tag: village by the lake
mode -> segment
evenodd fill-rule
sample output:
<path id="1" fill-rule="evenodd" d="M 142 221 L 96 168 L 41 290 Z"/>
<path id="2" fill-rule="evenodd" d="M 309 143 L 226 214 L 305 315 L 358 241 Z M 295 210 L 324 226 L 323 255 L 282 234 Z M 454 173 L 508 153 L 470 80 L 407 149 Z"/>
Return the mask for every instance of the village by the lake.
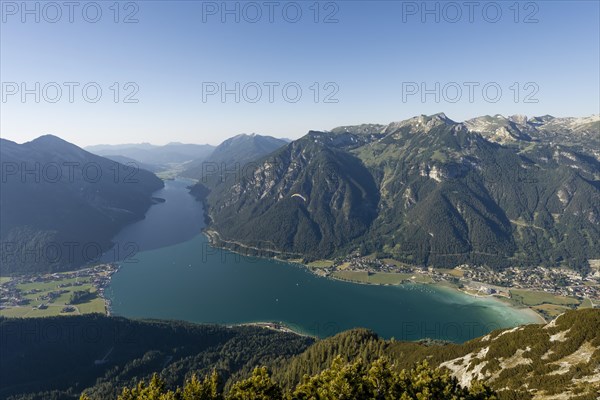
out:
<path id="1" fill-rule="evenodd" d="M 412 283 L 433 284 L 448 286 L 474 296 L 494 296 L 517 307 L 529 307 L 548 321 L 569 309 L 580 308 L 600 308 L 600 260 L 589 260 L 591 273 L 583 274 L 571 269 L 562 269 L 539 267 L 528 269 L 511 267 L 498 271 L 482 266 L 460 265 L 453 269 L 431 268 L 421 268 L 406 265 L 391 259 L 380 259 L 356 254 L 335 261 L 323 260 L 306 264 L 310 270 L 320 276 L 366 284 L 393 285 Z"/>
<path id="2" fill-rule="evenodd" d="M 2 277 L 0 281 L 0 316 L 13 317 L 31 317 L 65 315 L 76 315 L 92 313 L 110 314 L 110 303 L 104 296 L 104 290 L 109 283 L 111 277 L 118 269 L 117 264 L 100 264 L 91 267 L 75 271 L 46 274 L 24 275 L 13 277 Z"/>

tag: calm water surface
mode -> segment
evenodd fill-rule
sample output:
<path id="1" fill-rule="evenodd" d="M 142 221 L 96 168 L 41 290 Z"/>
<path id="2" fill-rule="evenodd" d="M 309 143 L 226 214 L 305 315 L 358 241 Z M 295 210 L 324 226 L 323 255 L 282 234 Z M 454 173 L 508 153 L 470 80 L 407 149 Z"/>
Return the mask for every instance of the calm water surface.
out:
<path id="1" fill-rule="evenodd" d="M 525 323 L 537 322 L 532 316 L 507 306 L 494 299 L 477 299 L 453 290 L 429 285 L 376 286 L 356 284 L 318 277 L 293 264 L 272 260 L 247 257 L 211 247 L 201 231 L 204 225 L 202 205 L 189 194 L 186 187 L 190 183 L 184 180 L 166 181 L 166 187 L 154 195 L 167 201 L 151 207 L 145 219 L 124 229 L 114 240 L 121 245 L 134 242 L 141 251 L 122 263 L 122 268 L 114 277 L 106 292 L 111 301 L 113 314 L 131 317 L 173 319 L 210 323 L 239 323 L 265 321 L 283 322 L 298 331 L 323 337 L 354 327 L 367 327 L 388 338 L 411 340 L 427 337 L 457 341 L 464 341 L 501 327 L 510 327 Z"/>

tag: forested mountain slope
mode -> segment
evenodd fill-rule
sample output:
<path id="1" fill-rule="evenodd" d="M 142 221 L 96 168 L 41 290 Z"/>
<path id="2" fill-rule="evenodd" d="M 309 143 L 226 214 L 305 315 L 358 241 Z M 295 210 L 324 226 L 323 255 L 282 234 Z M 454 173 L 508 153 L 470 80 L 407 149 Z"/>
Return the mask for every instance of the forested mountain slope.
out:
<path id="1" fill-rule="evenodd" d="M 173 386 L 181 383 L 193 373 L 207 374 L 215 369 L 225 381 L 233 374 L 242 372 L 249 373 L 253 367 L 261 363 L 270 363 L 301 352 L 313 343 L 313 339 L 288 333 L 282 333 L 256 327 L 229 327 L 213 325 L 197 325 L 189 323 L 168 321 L 138 321 L 122 318 L 97 315 L 16 319 L 0 318 L 0 334 L 2 349 L 0 360 L 0 398 L 25 399 L 77 399 L 83 390 L 95 399 L 115 399 L 123 386 L 132 385 L 139 380 L 148 378 L 157 371 L 169 386 Z"/>
<path id="2" fill-rule="evenodd" d="M 421 370 L 421 376 L 454 388 L 462 387 L 481 388 L 478 381 L 496 391 L 498 399 L 566 399 L 595 400 L 600 389 L 600 309 L 568 311 L 547 325 L 530 325 L 504 330 L 496 330 L 485 336 L 460 344 L 427 341 L 409 342 L 381 339 L 373 332 L 363 329 L 352 330 L 321 340 L 254 327 L 223 327 L 161 321 L 135 321 L 112 317 L 92 316 L 27 319 L 0 319 L 3 355 L 0 361 L 0 397 L 14 399 L 74 399 L 84 392 L 92 399 L 115 399 L 125 386 L 132 388 L 142 379 L 147 383 L 156 372 L 166 390 L 174 390 L 195 375 L 201 380 L 214 372 L 220 376 L 217 390 L 231 394 L 232 388 L 253 386 L 243 379 L 252 378 L 252 370 L 260 365 L 268 367 L 253 377 L 284 393 L 308 382 L 304 376 L 315 377 L 305 390 L 328 387 L 328 379 L 332 377 L 353 387 L 374 368 L 408 378 L 415 372 L 400 372 L 416 368 L 425 361 L 439 372 Z M 454 380 L 442 377 L 448 373 Z"/>
<path id="3" fill-rule="evenodd" d="M 501 268 L 507 265 L 527 266 L 542 265 L 588 269 L 587 259 L 600 258 L 600 171 L 600 163 L 593 150 L 597 140 L 598 118 L 558 120 L 552 117 L 541 117 L 528 122 L 518 118 L 484 117 L 458 124 L 441 114 L 431 116 L 421 116 L 388 125 L 365 125 L 336 128 L 330 132 L 313 132 L 260 160 L 250 172 L 209 185 L 202 190 L 212 223 L 209 228 L 217 232 L 212 238 L 224 245 L 241 245 L 309 259 L 330 258 L 356 251 L 394 258 L 411 264 L 450 267 L 465 263 Z"/>
<path id="4" fill-rule="evenodd" d="M 547 325 L 528 325 L 506 330 L 496 330 L 485 336 L 460 344 L 432 344 L 383 340 L 368 330 L 357 330 L 345 332 L 334 337 L 318 341 L 303 353 L 283 362 L 274 368 L 273 377 L 285 387 L 289 387 L 301 380 L 304 374 L 313 375 L 329 365 L 338 353 L 346 356 L 348 361 L 360 358 L 371 362 L 383 356 L 389 358 L 397 368 L 410 368 L 425 359 L 430 365 L 448 370 L 464 387 L 480 380 L 497 391 L 501 399 L 554 398 L 571 398 L 595 399 L 600 389 L 600 309 L 568 311 Z"/>
<path id="5" fill-rule="evenodd" d="M 27 143 L 19 144 L 0 138 L 0 158 L 2 162 L 2 188 L 0 192 L 0 236 L 2 243 L 2 263 L 0 274 L 47 272 L 75 268 L 95 258 L 102 252 L 111 247 L 111 238 L 125 225 L 142 218 L 152 203 L 152 193 L 163 187 L 163 182 L 152 173 L 116 162 L 90 153 L 55 136 L 46 135 Z"/>

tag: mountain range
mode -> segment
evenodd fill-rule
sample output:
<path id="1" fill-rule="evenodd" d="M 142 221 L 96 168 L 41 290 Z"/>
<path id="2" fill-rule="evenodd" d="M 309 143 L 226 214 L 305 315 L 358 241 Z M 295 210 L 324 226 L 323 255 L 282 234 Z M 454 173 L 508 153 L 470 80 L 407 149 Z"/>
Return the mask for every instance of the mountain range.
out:
<path id="1" fill-rule="evenodd" d="M 501 268 L 507 266 L 563 266 L 584 270 L 588 269 L 588 260 L 600 258 L 600 117 L 585 118 L 523 117 L 483 116 L 459 124 L 442 114 L 416 117 L 386 125 L 369 124 L 339 127 L 327 132 L 313 131 L 253 163 L 250 171 L 225 179 L 199 183 L 195 190 L 205 203 L 210 221 L 209 230 L 215 243 L 234 248 L 258 249 L 285 257 L 312 259 L 334 258 L 352 252 L 393 258 L 414 265 L 452 267 L 466 263 Z"/>
<path id="2" fill-rule="evenodd" d="M 23 144 L 19 144 L 0 138 L 0 157 L 2 161 L 2 189 L 0 193 L 0 239 L 2 243 L 2 275 L 17 273 L 48 272 L 75 268 L 95 259 L 102 253 L 113 246 L 111 239 L 124 226 L 142 218 L 153 203 L 152 193 L 163 187 L 163 182 L 150 172 L 128 166 L 88 152 L 55 136 L 47 135 Z"/>
<path id="3" fill-rule="evenodd" d="M 505 266 L 565 266 L 586 271 L 589 260 L 600 258 L 600 117 L 577 118 L 484 116 L 458 123 L 441 114 L 416 117 L 387 125 L 369 124 L 339 127 L 327 132 L 313 131 L 293 142 L 260 135 L 237 135 L 216 147 L 173 143 L 165 146 L 148 145 L 94 146 L 92 151 L 118 154 L 103 158 L 49 135 L 21 145 L 2 140 L 3 179 L 1 232 L 5 253 L 13 254 L 15 242 L 22 251 L 26 242 L 40 249 L 57 240 L 62 243 L 87 241 L 103 249 L 110 247 L 110 238 L 124 225 L 142 217 L 152 201 L 150 194 L 163 185 L 161 181 L 143 168 L 158 172 L 157 160 L 183 164 L 181 175 L 199 180 L 191 192 L 204 202 L 212 241 L 223 246 L 306 260 L 334 258 L 352 253 L 391 258 L 413 265 L 451 267 L 466 263 L 501 268 Z M 26 261 L 20 267 L 4 266 L 3 273 L 41 269 L 52 270 L 61 264 L 81 265 L 83 257 L 68 262 L 48 256 L 45 261 Z M 98 164 L 103 175 L 96 183 L 83 175 L 94 171 L 93 164 Z M 62 177 L 54 182 L 50 176 L 56 163 L 60 165 Z M 137 184 L 122 184 L 133 174 Z M 153 164 L 139 164 L 140 158 Z"/>

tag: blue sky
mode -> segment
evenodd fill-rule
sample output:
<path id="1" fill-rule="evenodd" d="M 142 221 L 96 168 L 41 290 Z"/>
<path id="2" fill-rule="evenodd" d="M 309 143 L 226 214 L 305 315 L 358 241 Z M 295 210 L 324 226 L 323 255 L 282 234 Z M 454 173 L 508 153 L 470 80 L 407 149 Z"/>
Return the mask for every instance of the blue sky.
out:
<path id="1" fill-rule="evenodd" d="M 383 123 L 405 119 L 415 115 L 442 112 L 458 121 L 484 114 L 582 116 L 600 113 L 600 104 L 600 9 L 598 1 L 555 1 L 521 2 L 477 2 L 471 18 L 464 2 L 427 2 L 425 7 L 435 12 L 423 15 L 424 3 L 395 1 L 273 2 L 273 23 L 266 2 L 226 2 L 229 9 L 239 8 L 239 23 L 235 14 L 222 15 L 224 2 L 178 1 L 119 2 L 119 16 L 115 16 L 114 1 L 98 1 L 102 14 L 94 24 L 96 7 L 88 2 L 77 3 L 71 24 L 68 9 L 61 5 L 61 17 L 46 3 L 28 2 L 29 9 L 39 8 L 40 23 L 35 21 L 36 14 L 23 14 L 22 3 L 2 1 L 0 64 L 2 87 L 0 136 L 19 142 L 30 140 L 42 134 L 52 133 L 80 145 L 104 143 L 147 142 L 162 144 L 172 141 L 215 144 L 238 133 L 257 133 L 297 139 L 311 129 L 322 130 L 341 125 L 372 122 Z M 233 95 L 207 94 L 207 89 L 235 88 L 239 82 L 239 103 Z M 33 93 L 21 98 L 23 86 L 41 95 L 38 104 Z M 73 101 L 68 100 L 68 87 L 63 82 L 74 82 Z M 123 101 L 137 89 L 135 104 Z M 93 103 L 96 86 L 103 91 L 97 102 Z M 131 13 L 138 23 L 122 22 Z M 297 102 L 293 102 L 298 87 L 303 91 Z M 433 90 L 422 99 L 422 87 Z M 89 91 L 86 99 L 81 90 L 86 83 Z M 56 84 L 63 96 L 56 100 Z M 273 102 L 269 101 L 269 87 L 273 88 Z M 257 6 L 263 15 L 256 19 Z M 257 97 L 256 86 L 260 87 L 262 95 Z M 287 83 L 287 99 L 282 91 Z M 296 18 L 298 8 L 303 14 Z"/>

